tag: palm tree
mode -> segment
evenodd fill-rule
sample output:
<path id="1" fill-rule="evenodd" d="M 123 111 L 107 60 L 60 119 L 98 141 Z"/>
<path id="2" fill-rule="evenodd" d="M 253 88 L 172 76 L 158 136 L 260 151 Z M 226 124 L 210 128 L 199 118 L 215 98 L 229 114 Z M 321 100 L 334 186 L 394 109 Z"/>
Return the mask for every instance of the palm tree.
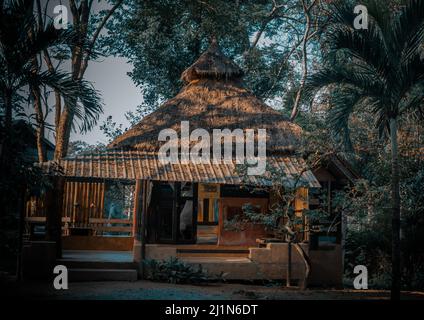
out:
<path id="1" fill-rule="evenodd" d="M 61 94 L 64 100 L 73 106 L 73 112 L 81 122 L 80 128 L 85 131 L 95 124 L 102 110 L 102 106 L 98 93 L 89 83 L 81 80 L 75 81 L 70 74 L 59 71 L 41 71 L 34 66 L 38 55 L 48 48 L 55 46 L 66 45 L 74 41 L 74 35 L 72 31 L 58 30 L 51 23 L 44 28 L 37 24 L 33 13 L 33 0 L 13 0 L 7 4 L 0 2 L 0 105 L 4 110 L 4 122 L 5 134 L 0 142 L 3 146 L 1 158 L 4 158 L 7 136 L 11 134 L 13 110 L 18 107 L 17 101 L 20 96 L 30 94 L 33 98 L 37 98 L 41 88 L 46 86 L 54 89 Z M 44 119 L 37 118 L 38 126 L 42 126 Z M 44 130 L 37 130 L 38 139 L 42 135 Z"/>
<path id="2" fill-rule="evenodd" d="M 424 62 L 420 58 L 421 51 L 420 47 L 424 41 L 424 0 L 398 0 L 398 6 L 390 8 L 387 1 L 374 0 L 360 1 L 368 10 L 368 29 L 355 30 L 353 23 L 355 19 L 354 8 L 357 3 L 353 1 L 336 1 L 329 5 L 331 21 L 325 33 L 324 47 L 327 51 L 324 66 L 307 80 L 306 90 L 311 98 L 319 89 L 328 88 L 334 96 L 329 116 L 330 123 L 337 134 L 347 133 L 349 115 L 355 110 L 368 110 L 375 115 L 376 124 L 383 136 L 388 137 L 391 145 L 391 202 L 392 224 L 392 282 L 391 295 L 392 299 L 399 299 L 401 283 L 400 234 L 400 205 L 398 149 L 398 123 L 403 114 L 413 112 L 422 114 L 422 108 L 424 100 Z"/>

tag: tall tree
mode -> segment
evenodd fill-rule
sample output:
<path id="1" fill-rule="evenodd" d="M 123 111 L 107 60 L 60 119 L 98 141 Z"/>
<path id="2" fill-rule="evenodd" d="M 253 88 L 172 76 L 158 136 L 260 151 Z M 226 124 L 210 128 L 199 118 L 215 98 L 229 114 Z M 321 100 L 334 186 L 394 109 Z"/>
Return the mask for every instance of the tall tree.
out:
<path id="1" fill-rule="evenodd" d="M 248 87 L 258 96 L 265 99 L 277 99 L 276 105 L 280 105 L 292 83 L 297 86 L 299 81 L 298 56 L 305 28 L 303 7 L 300 0 L 279 0 L 239 1 L 213 0 L 200 1 L 184 0 L 171 1 L 161 0 L 150 1 L 140 0 L 129 0 L 108 25 L 110 35 L 104 44 L 109 47 L 110 53 L 127 58 L 133 63 L 133 69 L 130 75 L 136 85 L 140 87 L 144 96 L 144 102 L 138 109 L 138 114 L 149 113 L 158 106 L 160 102 L 173 96 L 180 90 L 182 84 L 180 78 L 182 71 L 195 61 L 202 52 L 208 47 L 211 37 L 216 37 L 223 51 L 243 67 L 245 74 L 244 80 Z M 312 39 L 317 39 L 312 18 L 308 42 L 308 52 L 312 51 Z"/>
<path id="2" fill-rule="evenodd" d="M 26 98 L 29 90 L 30 96 L 35 100 L 40 98 L 40 88 L 47 87 L 53 88 L 62 95 L 65 101 L 72 104 L 72 112 L 82 121 L 84 126 L 90 126 L 97 120 L 102 108 L 98 94 L 87 82 L 74 80 L 69 74 L 58 71 L 53 72 L 45 71 L 40 71 L 38 67 L 37 56 L 49 47 L 63 44 L 73 40 L 73 33 L 55 29 L 52 23 L 40 29 L 35 20 L 32 9 L 32 0 L 14 0 L 7 4 L 3 3 L 0 9 L 0 86 L 1 93 L 0 98 L 5 115 L 4 120 L 5 133 L 1 140 L 2 148 L 1 160 L 7 160 L 7 136 L 12 134 L 12 127 L 13 111 L 20 107 L 17 102 L 20 97 Z M 36 110 L 38 121 L 42 123 L 43 119 L 38 118 L 40 110 Z M 40 100 L 34 106 L 41 107 Z M 37 133 L 41 135 L 40 129 Z"/>
<path id="3" fill-rule="evenodd" d="M 356 1 L 334 1 L 330 6 L 332 21 L 326 33 L 326 42 L 329 52 L 326 58 L 326 65 L 308 79 L 306 86 L 309 95 L 317 89 L 327 88 L 335 92 L 343 90 L 343 94 L 334 95 L 330 112 L 330 121 L 336 133 L 343 134 L 348 126 L 349 115 L 356 110 L 368 110 L 375 116 L 376 124 L 382 135 L 389 138 L 391 151 L 391 205 L 392 227 L 392 299 L 399 299 L 401 286 L 400 209 L 398 146 L 398 133 L 399 119 L 406 113 L 413 113 L 418 116 L 422 115 L 424 100 L 424 63 L 420 58 L 420 47 L 424 41 L 424 2 L 420 0 L 408 0 L 400 1 L 401 6 L 392 11 L 384 2 L 376 0 L 361 1 L 368 9 L 368 29 L 355 29 L 353 23 L 356 17 L 354 10 Z"/>
<path id="4" fill-rule="evenodd" d="M 110 8 L 103 10 L 101 15 L 99 21 L 94 21 L 93 0 L 69 0 L 69 4 L 72 15 L 72 29 L 76 35 L 75 39 L 70 46 L 71 56 L 71 69 L 72 79 L 77 82 L 83 80 L 89 62 L 95 52 L 97 41 L 105 25 L 109 19 L 123 2 L 123 0 L 112 0 Z M 68 101 L 64 106 L 60 113 L 59 119 L 56 119 L 57 126 L 56 129 L 56 140 L 55 159 L 63 158 L 66 154 L 68 149 L 70 135 L 75 114 L 73 105 L 76 101 Z"/>

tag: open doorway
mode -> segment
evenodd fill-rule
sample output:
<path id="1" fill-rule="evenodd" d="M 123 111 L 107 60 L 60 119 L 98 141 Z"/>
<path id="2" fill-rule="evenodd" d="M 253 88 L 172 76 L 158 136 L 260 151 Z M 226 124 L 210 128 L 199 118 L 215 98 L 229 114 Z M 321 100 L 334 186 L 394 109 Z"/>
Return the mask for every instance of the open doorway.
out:
<path id="1" fill-rule="evenodd" d="M 218 240 L 218 232 L 219 210 L 220 186 L 219 184 L 198 184 L 198 213 L 197 220 L 198 224 L 197 231 L 197 244 L 217 244 Z"/>
<path id="2" fill-rule="evenodd" d="M 171 183 L 165 182 L 154 182 L 153 185 L 151 205 L 151 210 L 148 221 L 148 238 L 150 242 L 159 243 L 190 244 L 196 243 L 197 235 L 197 184 L 189 182 L 175 182 Z"/>

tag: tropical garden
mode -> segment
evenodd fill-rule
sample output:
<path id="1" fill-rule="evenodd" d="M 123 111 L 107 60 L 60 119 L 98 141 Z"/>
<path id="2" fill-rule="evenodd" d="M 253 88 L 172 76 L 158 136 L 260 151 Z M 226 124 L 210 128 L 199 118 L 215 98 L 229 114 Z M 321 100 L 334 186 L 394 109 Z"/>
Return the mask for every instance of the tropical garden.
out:
<path id="1" fill-rule="evenodd" d="M 393 298 L 398 299 L 400 289 L 424 289 L 424 279 L 424 164 L 424 0 L 366 0 L 359 2 L 351 0 L 258 0 L 252 1 L 198 0 L 103 0 L 101 10 L 95 10 L 94 0 L 66 0 L 71 16 L 68 29 L 55 29 L 53 15 L 48 13 L 49 1 L 33 0 L 0 1 L 0 98 L 1 118 L 0 127 L 1 207 L 1 255 L 16 259 L 19 246 L 13 232 L 20 229 L 19 206 L 25 196 L 25 188 L 48 188 L 49 184 L 24 156 L 25 144 L 16 124 L 22 120 L 34 129 L 39 162 L 46 161 L 46 155 L 42 142 L 48 129 L 54 133 L 54 159 L 104 146 L 92 145 L 73 139 L 73 132 L 86 132 L 99 125 L 107 139 L 112 139 L 155 109 L 161 102 L 174 96 L 182 86 L 180 75 L 208 46 L 212 37 L 217 39 L 223 51 L 244 69 L 246 86 L 255 94 L 303 128 L 305 139 L 304 157 L 308 159 L 336 152 L 349 161 L 360 177 L 357 182 L 338 194 L 334 203 L 348 223 L 345 247 L 345 270 L 346 284 L 351 287 L 354 265 L 367 265 L 371 287 L 391 289 Z M 144 96 L 140 106 L 126 112 L 127 123 L 119 124 L 110 115 L 101 124 L 98 119 L 104 108 L 100 93 L 84 77 L 90 62 L 105 56 L 126 58 L 133 68 L 129 75 Z M 13 263 L 2 268 L 15 268 Z"/>

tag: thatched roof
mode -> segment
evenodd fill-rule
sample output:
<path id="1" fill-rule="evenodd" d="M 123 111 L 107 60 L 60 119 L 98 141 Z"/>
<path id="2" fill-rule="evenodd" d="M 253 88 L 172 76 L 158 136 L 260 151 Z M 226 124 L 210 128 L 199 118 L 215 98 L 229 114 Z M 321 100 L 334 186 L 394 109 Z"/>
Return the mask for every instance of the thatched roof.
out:
<path id="1" fill-rule="evenodd" d="M 162 164 L 156 154 L 137 150 L 132 151 L 120 149 L 115 149 L 68 158 L 64 158 L 57 162 L 53 161 L 46 162 L 36 165 L 42 168 L 44 172 L 51 174 L 58 174 L 57 167 L 61 167 L 60 174 L 66 177 L 81 178 L 131 180 L 139 179 L 157 181 L 185 181 L 207 183 L 239 184 L 248 183 L 257 186 L 268 186 L 272 182 L 267 175 L 261 176 L 240 176 L 237 172 L 235 162 L 224 162 L 217 164 L 211 162 L 199 164 L 191 163 L 185 164 Z M 268 166 L 285 174 L 281 182 L 284 186 L 291 187 L 299 183 L 298 176 L 301 172 L 301 179 L 302 185 L 319 188 L 320 184 L 310 170 L 306 170 L 306 164 L 303 159 L 291 156 L 267 156 Z"/>
<path id="2" fill-rule="evenodd" d="M 267 150 L 274 152 L 293 152 L 298 142 L 302 128 L 290 122 L 279 112 L 262 102 L 243 86 L 241 81 L 242 71 L 236 64 L 222 54 L 215 41 L 210 47 L 196 62 L 183 72 L 182 79 L 187 82 L 178 95 L 162 104 L 157 110 L 145 117 L 136 125 L 115 139 L 108 147 L 113 148 L 143 149 L 145 151 L 156 151 L 164 143 L 158 141 L 159 132 L 163 129 L 172 128 L 180 134 L 180 121 L 190 121 L 190 131 L 199 128 L 206 129 L 211 135 L 213 129 L 267 129 Z"/>
<path id="3" fill-rule="evenodd" d="M 189 83 L 195 80 L 204 79 L 210 79 L 235 80 L 240 79 L 243 75 L 243 71 L 230 59 L 225 56 L 220 49 L 215 39 L 211 43 L 210 47 L 198 59 L 198 60 L 189 67 L 182 73 L 181 78 L 185 83 Z"/>

